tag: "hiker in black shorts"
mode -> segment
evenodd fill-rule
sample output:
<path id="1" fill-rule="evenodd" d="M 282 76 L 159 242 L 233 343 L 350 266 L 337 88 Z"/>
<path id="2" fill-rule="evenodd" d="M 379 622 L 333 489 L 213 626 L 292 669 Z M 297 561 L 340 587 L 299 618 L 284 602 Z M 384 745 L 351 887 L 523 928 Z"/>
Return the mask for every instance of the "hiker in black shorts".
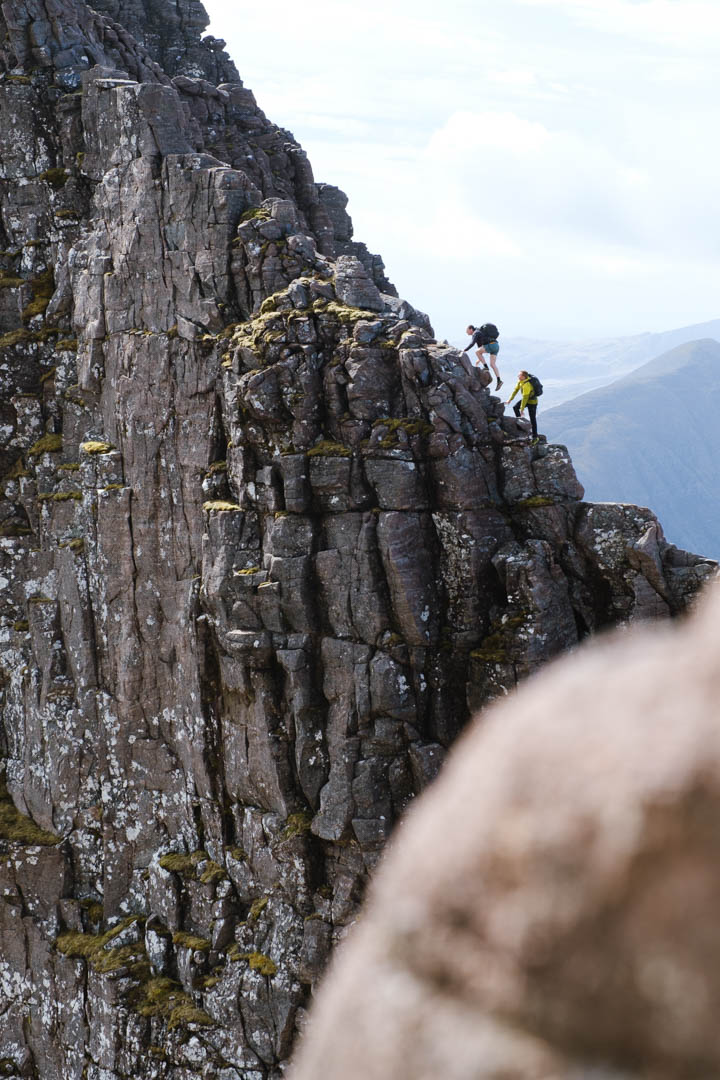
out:
<path id="1" fill-rule="evenodd" d="M 480 328 L 476 328 L 472 325 L 468 326 L 466 332 L 472 336 L 470 343 L 461 351 L 466 352 L 474 346 L 478 346 L 476 355 L 487 371 L 487 363 L 484 356 L 487 356 L 497 380 L 495 390 L 499 390 L 503 383 L 501 379 L 495 358 L 499 351 L 499 345 L 497 339 L 499 333 L 494 324 L 484 324 Z"/>

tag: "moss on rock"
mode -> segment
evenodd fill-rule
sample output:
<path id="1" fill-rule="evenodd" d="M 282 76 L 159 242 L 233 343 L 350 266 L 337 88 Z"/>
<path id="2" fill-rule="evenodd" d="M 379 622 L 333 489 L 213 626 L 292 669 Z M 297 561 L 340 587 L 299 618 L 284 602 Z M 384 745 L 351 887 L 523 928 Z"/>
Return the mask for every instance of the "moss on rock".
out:
<path id="1" fill-rule="evenodd" d="M 257 951 L 254 951 L 249 953 L 243 954 L 242 958 L 247 960 L 251 969 L 264 976 L 271 977 L 275 975 L 278 970 L 277 966 L 270 957 Z"/>
<path id="2" fill-rule="evenodd" d="M 197 951 L 205 952 L 210 950 L 211 943 L 208 939 L 182 931 L 178 931 L 173 934 L 172 938 L 174 945 Z"/>
<path id="3" fill-rule="evenodd" d="M 39 456 L 46 453 L 53 453 L 60 452 L 63 447 L 63 441 L 62 434 L 56 433 L 46 433 L 30 447 L 27 452 L 28 456 Z"/>
<path id="4" fill-rule="evenodd" d="M 338 442 L 327 440 L 323 440 L 319 442 L 308 451 L 308 457 L 320 456 L 343 457 L 352 457 L 352 449 Z"/>
<path id="5" fill-rule="evenodd" d="M 32 846 L 53 846 L 59 843 L 61 838 L 53 833 L 43 829 L 16 808 L 10 797 L 4 782 L 0 782 L 0 840 Z M 17 632 L 22 632 L 19 627 L 29 628 L 27 623 L 23 621 L 16 624 Z"/>
<path id="6" fill-rule="evenodd" d="M 218 512 L 241 511 L 242 507 L 237 504 L 222 500 L 211 500 L 203 503 L 203 510 L 207 512 Z"/>
<path id="7" fill-rule="evenodd" d="M 6 348 L 30 341 L 32 337 L 31 332 L 24 328 L 20 328 L 9 332 L 0 337 L 0 348 Z"/>
<path id="8" fill-rule="evenodd" d="M 115 448 L 112 444 L 99 440 L 90 440 L 80 444 L 80 449 L 85 453 L 91 455 L 98 455 L 107 454 L 113 451 Z"/>
<path id="9" fill-rule="evenodd" d="M 54 167 L 46 170 L 39 175 L 38 179 L 46 182 L 55 190 L 59 190 L 63 188 L 69 179 L 70 173 L 65 169 L 61 167 Z"/>

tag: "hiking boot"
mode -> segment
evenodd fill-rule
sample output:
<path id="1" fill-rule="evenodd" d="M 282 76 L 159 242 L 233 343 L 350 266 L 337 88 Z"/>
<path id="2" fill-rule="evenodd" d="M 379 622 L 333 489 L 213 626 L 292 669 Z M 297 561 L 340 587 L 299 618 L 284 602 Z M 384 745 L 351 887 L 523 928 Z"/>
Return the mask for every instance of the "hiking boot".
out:
<path id="1" fill-rule="evenodd" d="M 503 383 L 502 379 L 498 376 L 497 379 L 495 390 L 497 391 L 502 387 Z"/>

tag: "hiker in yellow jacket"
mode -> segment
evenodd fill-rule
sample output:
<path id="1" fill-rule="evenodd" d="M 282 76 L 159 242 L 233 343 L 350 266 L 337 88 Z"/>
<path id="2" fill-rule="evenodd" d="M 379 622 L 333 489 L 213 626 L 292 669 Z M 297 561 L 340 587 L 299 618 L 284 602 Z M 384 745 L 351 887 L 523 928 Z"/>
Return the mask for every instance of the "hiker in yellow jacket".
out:
<path id="1" fill-rule="evenodd" d="M 527 408 L 531 424 L 533 441 L 538 437 L 536 418 L 538 400 L 528 372 L 523 370 L 518 373 L 518 381 L 506 403 L 509 405 L 516 394 L 521 393 L 521 398 L 513 407 L 516 417 L 520 418 L 523 411 Z"/>

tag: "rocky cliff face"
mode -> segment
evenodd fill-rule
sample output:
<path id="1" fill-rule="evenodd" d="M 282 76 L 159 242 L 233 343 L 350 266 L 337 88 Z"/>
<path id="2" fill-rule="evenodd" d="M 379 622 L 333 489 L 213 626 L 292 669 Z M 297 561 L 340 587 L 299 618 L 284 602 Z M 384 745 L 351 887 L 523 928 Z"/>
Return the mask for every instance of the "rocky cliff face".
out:
<path id="1" fill-rule="evenodd" d="M 428 783 L 469 715 L 553 656 L 603 625 L 683 610 L 714 566 L 667 545 L 651 512 L 634 507 L 586 504 L 564 448 L 530 444 L 465 359 L 434 340 L 427 318 L 396 296 L 379 259 L 354 240 L 341 191 L 315 182 L 307 158 L 292 136 L 268 122 L 239 80 L 215 86 L 205 76 L 233 77 L 228 62 L 194 36 L 204 19 L 199 3 L 171 5 L 178 20 L 158 31 L 168 4 L 102 5 L 109 18 L 74 0 L 9 1 L 2 5 L 0 68 L 0 679 L 4 784 L 0 794 L 0 992 L 3 996 L 0 1060 L 6 1077 L 114 1080 L 123 1076 L 257 1080 L 278 1075 L 331 949 L 355 915 L 370 871 L 399 813 Z M 125 17 L 144 45 L 111 19 Z"/>

